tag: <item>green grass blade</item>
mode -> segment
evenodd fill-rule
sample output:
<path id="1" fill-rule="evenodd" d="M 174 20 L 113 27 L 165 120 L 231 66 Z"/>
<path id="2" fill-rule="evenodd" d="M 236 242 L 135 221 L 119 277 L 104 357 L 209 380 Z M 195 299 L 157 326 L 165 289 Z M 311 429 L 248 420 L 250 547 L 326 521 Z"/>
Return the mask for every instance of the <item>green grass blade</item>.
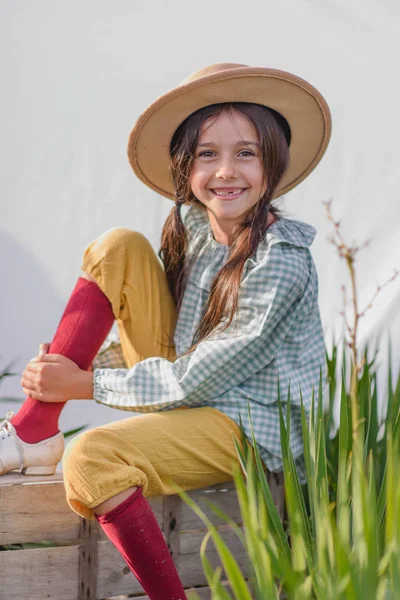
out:
<path id="1" fill-rule="evenodd" d="M 256 466 L 256 471 L 261 487 L 268 514 L 271 522 L 272 531 L 277 535 L 279 545 L 289 560 L 290 554 L 290 549 L 287 537 L 279 514 L 268 483 L 264 468 L 258 449 L 254 434 L 251 416 L 250 406 L 248 404 L 248 415 L 251 431 L 254 455 Z"/>
<path id="2" fill-rule="evenodd" d="M 69 430 L 63 433 L 64 438 L 67 438 L 72 436 L 80 432 L 89 426 L 87 424 L 77 428 Z"/>
<path id="3" fill-rule="evenodd" d="M 316 505 L 315 468 L 315 464 L 311 451 L 311 440 L 309 428 L 307 421 L 306 413 L 303 402 L 302 393 L 301 395 L 301 417 L 305 467 L 309 500 L 309 505 L 311 516 L 312 530 L 312 534 L 315 535 L 316 529 L 316 517 L 315 513 Z M 314 403 L 314 397 L 312 397 L 312 407 Z"/>
<path id="4" fill-rule="evenodd" d="M 291 548 L 296 571 L 304 569 L 307 561 L 310 566 L 312 563 L 312 557 L 311 553 L 312 541 L 310 528 L 304 500 L 295 463 L 292 454 L 283 416 L 281 403 L 279 403 L 279 408 L 281 439 L 281 443 L 283 459 L 287 508 L 290 521 Z"/>
<path id="5" fill-rule="evenodd" d="M 218 568 L 214 570 L 206 555 L 206 550 L 207 544 L 211 535 L 209 531 L 205 536 L 201 544 L 200 549 L 200 555 L 203 568 L 205 574 L 210 588 L 212 592 L 212 597 L 221 600 L 232 600 L 231 595 L 227 592 L 226 588 L 222 585 L 220 580 L 221 576 L 221 570 L 222 569 Z"/>

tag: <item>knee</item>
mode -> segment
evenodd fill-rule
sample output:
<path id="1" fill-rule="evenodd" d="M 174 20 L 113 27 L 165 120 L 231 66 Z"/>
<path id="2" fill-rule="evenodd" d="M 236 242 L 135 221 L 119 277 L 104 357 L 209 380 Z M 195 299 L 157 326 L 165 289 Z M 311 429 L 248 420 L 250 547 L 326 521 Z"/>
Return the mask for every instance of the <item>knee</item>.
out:
<path id="1" fill-rule="evenodd" d="M 96 262 L 100 259 L 109 258 L 114 256 L 120 259 L 124 256 L 131 256 L 133 252 L 141 251 L 149 246 L 151 247 L 146 237 L 139 232 L 123 227 L 114 227 L 101 235 L 90 244 L 86 250 L 85 255 L 85 259 L 95 258 Z"/>
<path id="2" fill-rule="evenodd" d="M 99 429 L 93 429 L 80 434 L 71 441 L 70 441 L 65 450 L 62 462 L 64 482 L 68 485 L 68 482 L 74 481 L 78 478 L 83 481 L 89 482 L 92 478 L 88 475 L 101 468 L 101 463 L 105 461 L 104 452 L 104 440 Z"/>
<path id="3" fill-rule="evenodd" d="M 121 437 L 114 427 L 107 425 L 80 434 L 67 445 L 63 459 L 63 475 L 67 501 L 71 508 L 81 515 L 89 518 L 93 517 L 93 508 L 124 490 L 133 486 L 147 488 L 147 477 L 136 465 L 135 455 L 130 452 L 128 457 L 121 446 Z"/>
<path id="4" fill-rule="evenodd" d="M 63 465 L 63 469 L 64 475 L 68 474 L 73 464 L 77 463 L 81 463 L 87 455 L 87 449 L 90 444 L 90 440 L 93 436 L 92 430 L 82 433 L 81 433 L 69 442 L 65 449 L 62 461 Z"/>
<path id="5" fill-rule="evenodd" d="M 102 497 L 106 483 L 103 476 L 103 469 L 107 464 L 107 460 L 102 449 L 104 450 L 104 441 L 101 441 L 101 432 L 96 429 L 92 429 L 79 435 L 71 441 L 70 441 L 65 450 L 62 463 L 63 469 L 63 478 L 67 502 L 72 509 L 80 515 L 86 518 L 93 518 L 93 509 L 89 507 L 97 506 L 100 502 L 98 499 Z"/>

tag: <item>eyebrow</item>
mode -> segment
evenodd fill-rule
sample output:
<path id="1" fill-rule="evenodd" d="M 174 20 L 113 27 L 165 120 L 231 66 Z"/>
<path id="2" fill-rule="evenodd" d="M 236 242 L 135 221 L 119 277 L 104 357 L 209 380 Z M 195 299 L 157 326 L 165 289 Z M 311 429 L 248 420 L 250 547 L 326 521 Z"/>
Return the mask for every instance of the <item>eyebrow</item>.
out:
<path id="1" fill-rule="evenodd" d="M 260 146 L 261 145 L 257 142 L 251 141 L 241 140 L 237 142 L 236 145 L 251 145 L 255 146 L 259 148 Z M 211 142 L 204 142 L 198 144 L 198 147 L 202 147 L 218 145 Z"/>

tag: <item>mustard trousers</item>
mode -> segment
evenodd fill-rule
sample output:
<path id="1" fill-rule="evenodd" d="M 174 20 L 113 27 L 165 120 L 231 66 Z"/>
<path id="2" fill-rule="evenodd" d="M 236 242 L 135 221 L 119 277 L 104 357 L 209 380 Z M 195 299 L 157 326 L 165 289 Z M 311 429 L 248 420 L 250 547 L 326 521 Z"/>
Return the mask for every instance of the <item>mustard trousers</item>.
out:
<path id="1" fill-rule="evenodd" d="M 63 469 L 67 500 L 71 508 L 83 517 L 93 518 L 93 508 L 131 486 L 141 486 L 146 496 L 176 494 L 173 483 L 187 490 L 232 480 L 232 468 L 238 461 L 233 436 L 240 440 L 240 430 L 236 423 L 223 413 L 211 407 L 202 407 L 143 414 L 96 428 L 80 434 L 69 443 L 64 454 Z M 123 228 L 115 228 L 105 233 L 87 247 L 82 268 L 91 275 L 109 299 L 118 324 L 122 348 L 126 364 L 130 367 L 145 358 L 159 356 L 172 361 L 176 358 L 173 336 L 177 316 L 174 302 L 170 293 L 164 271 L 148 240 L 142 234 Z"/>

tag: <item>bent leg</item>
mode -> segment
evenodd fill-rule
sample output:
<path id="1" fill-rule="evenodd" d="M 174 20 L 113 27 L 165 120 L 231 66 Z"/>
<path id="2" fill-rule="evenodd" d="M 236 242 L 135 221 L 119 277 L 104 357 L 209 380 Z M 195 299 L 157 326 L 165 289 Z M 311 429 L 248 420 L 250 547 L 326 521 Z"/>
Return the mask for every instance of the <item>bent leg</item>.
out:
<path id="1" fill-rule="evenodd" d="M 79 278 L 67 304 L 49 349 L 49 353 L 60 354 L 72 360 L 83 370 L 87 370 L 113 324 L 114 318 L 109 300 L 94 282 Z M 65 403 L 42 402 L 38 399 L 28 397 L 18 413 L 12 418 L 11 422 L 21 440 L 27 443 L 37 443 L 58 433 L 58 418 Z"/>
<path id="2" fill-rule="evenodd" d="M 105 233 L 89 245 L 84 254 L 84 278 L 80 278 L 70 298 L 50 347 L 50 352 L 62 354 L 75 362 L 82 369 L 88 369 L 116 317 L 119 325 L 122 347 L 127 365 L 131 366 L 140 360 L 149 356 L 161 356 L 174 360 L 175 352 L 172 339 L 176 320 L 175 308 L 168 286 L 165 274 L 150 244 L 143 235 L 123 228 L 115 228 Z M 28 443 L 37 443 L 58 434 L 58 419 L 64 404 L 44 403 L 29 397 L 11 422 L 21 440 Z"/>
<path id="3" fill-rule="evenodd" d="M 104 532 L 120 553 L 148 595 L 150 600 L 186 600 L 186 595 L 162 532 L 158 524 L 154 513 L 147 500 L 143 497 L 142 488 L 138 488 L 127 499 L 105 515 L 96 517 Z"/>
<path id="4" fill-rule="evenodd" d="M 137 416 L 94 429 L 79 435 L 67 446 L 63 460 L 64 480 L 68 503 L 75 512 L 86 518 L 93 518 L 94 508 L 119 493 L 131 487 L 142 487 L 145 496 L 167 495 L 176 493 L 175 483 L 186 491 L 192 489 L 232 480 L 232 465 L 238 462 L 233 437 L 240 439 L 240 430 L 236 423 L 220 411 L 210 407 L 168 411 Z"/>
<path id="5" fill-rule="evenodd" d="M 89 245 L 85 252 L 82 268 L 97 284 L 109 299 L 118 324 L 122 348 L 126 363 L 130 367 L 144 359 L 153 356 L 159 356 L 172 360 L 176 358 L 173 339 L 177 316 L 174 302 L 168 286 L 167 278 L 160 262 L 149 241 L 140 233 L 124 228 L 115 228 L 106 232 Z"/>
<path id="6" fill-rule="evenodd" d="M 153 600 L 178 600 L 186 597 L 164 539 L 150 506 L 142 494 L 155 495 L 176 493 L 175 484 L 186 490 L 231 480 L 233 463 L 238 462 L 233 440 L 234 435 L 239 439 L 239 428 L 230 418 L 213 408 L 205 407 L 195 409 L 179 410 L 141 415 L 89 431 L 79 436 L 68 445 L 64 460 L 64 482 L 70 507 L 84 517 L 93 518 L 94 511 L 98 506 L 133 486 L 138 488 L 111 510 L 97 518 L 103 530 L 119 551 L 149 596 Z"/>

